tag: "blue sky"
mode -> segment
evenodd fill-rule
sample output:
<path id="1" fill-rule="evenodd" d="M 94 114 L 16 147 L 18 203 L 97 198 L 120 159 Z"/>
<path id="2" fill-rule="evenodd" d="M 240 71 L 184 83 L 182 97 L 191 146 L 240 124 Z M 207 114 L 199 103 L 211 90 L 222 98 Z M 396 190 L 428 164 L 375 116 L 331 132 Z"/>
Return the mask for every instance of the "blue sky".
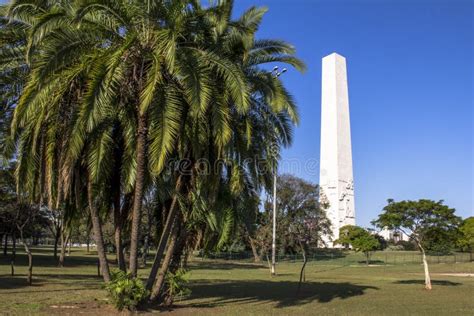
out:
<path id="1" fill-rule="evenodd" d="M 258 34 L 260 38 L 279 38 L 290 42 L 296 46 L 299 55 L 308 65 L 308 71 L 302 75 L 292 70 L 282 77 L 299 104 L 301 125 L 295 130 L 294 145 L 283 153 L 284 162 L 298 161 L 310 168 L 297 170 L 286 168 L 295 174 L 313 182 L 318 182 L 320 115 L 321 58 L 335 51 L 347 58 L 353 151 L 357 224 L 367 226 L 377 215 L 385 204 L 387 198 L 402 199 L 430 198 L 435 200 L 444 199 L 447 204 L 457 209 L 458 214 L 465 217 L 474 215 L 473 133 L 474 67 L 473 53 L 474 29 L 474 2 L 469 0 L 350 0 L 235 0 L 235 13 L 239 14 L 252 5 L 267 6 L 269 10 Z"/>
<path id="2" fill-rule="evenodd" d="M 297 100 L 302 122 L 296 130 L 293 146 L 284 152 L 283 158 L 289 161 L 311 161 L 312 170 L 296 170 L 286 164 L 286 169 L 313 182 L 318 182 L 318 167 L 312 163 L 319 159 L 320 116 L 321 57 L 336 51 L 347 58 L 351 118 L 357 225 L 368 226 L 384 206 L 387 198 L 402 199 L 442 199 L 463 217 L 474 216 L 473 110 L 474 88 L 473 80 L 474 2 L 453 0 L 439 1 L 380 1 L 238 0 L 234 3 L 236 14 L 253 5 L 264 5 L 270 7 L 259 32 L 259 38 L 279 38 L 290 42 L 296 46 L 298 54 L 308 65 L 308 71 L 302 75 L 293 70 L 284 75 L 284 81 Z"/>

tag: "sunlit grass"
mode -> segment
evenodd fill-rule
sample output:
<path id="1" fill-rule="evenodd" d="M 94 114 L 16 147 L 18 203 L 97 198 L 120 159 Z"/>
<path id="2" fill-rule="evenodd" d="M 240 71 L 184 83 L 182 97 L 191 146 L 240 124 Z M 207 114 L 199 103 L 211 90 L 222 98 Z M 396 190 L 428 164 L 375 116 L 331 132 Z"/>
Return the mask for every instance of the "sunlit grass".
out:
<path id="1" fill-rule="evenodd" d="M 431 293 L 423 289 L 423 267 L 417 263 L 375 264 L 369 267 L 358 263 L 359 256 L 352 254 L 344 258 L 310 262 L 306 270 L 306 281 L 298 292 L 300 262 L 291 260 L 277 264 L 277 277 L 271 277 L 265 263 L 255 264 L 249 260 L 231 261 L 194 258 L 190 261 L 190 278 L 191 296 L 177 301 L 171 313 L 178 314 L 206 315 L 211 312 L 228 315 L 270 314 L 337 315 L 404 315 L 423 314 L 438 315 L 443 314 L 470 315 L 474 309 L 474 277 L 448 276 L 443 273 L 474 273 L 474 263 L 443 263 L 431 265 L 434 287 Z M 71 256 L 67 257 L 65 268 L 58 268 L 52 258 L 51 249 L 34 249 L 34 281 L 31 287 L 26 285 L 26 257 L 19 251 L 16 267 L 16 276 L 10 277 L 9 256 L 0 258 L 0 314 L 41 314 L 82 312 L 92 314 L 114 313 L 102 288 L 102 279 L 98 277 L 95 253 L 88 254 L 83 250 L 73 249 Z M 146 277 L 147 269 L 142 269 L 139 276 Z"/>

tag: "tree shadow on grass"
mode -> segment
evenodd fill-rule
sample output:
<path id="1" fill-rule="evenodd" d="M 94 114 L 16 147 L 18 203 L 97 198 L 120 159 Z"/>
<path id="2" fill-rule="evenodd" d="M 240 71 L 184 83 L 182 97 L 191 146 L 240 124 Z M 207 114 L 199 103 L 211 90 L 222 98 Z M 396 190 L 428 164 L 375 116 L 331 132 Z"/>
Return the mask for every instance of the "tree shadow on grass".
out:
<path id="1" fill-rule="evenodd" d="M 65 258 L 64 267 L 71 267 L 92 266 L 97 265 L 97 257 L 93 256 L 66 256 Z M 33 253 L 33 267 L 58 267 L 58 260 L 55 260 L 51 254 L 51 256 L 45 255 L 40 255 Z M 28 259 L 25 253 L 17 253 L 15 260 L 15 267 L 28 266 Z M 10 265 L 11 259 L 11 255 L 7 256 L 3 256 L 0 260 L 0 265 Z M 114 261 L 109 259 L 109 262 L 114 262 Z"/>
<path id="2" fill-rule="evenodd" d="M 211 262 L 202 262 L 194 261 L 190 266 L 192 270 L 198 270 L 202 269 L 209 270 L 220 270 L 243 269 L 264 269 L 266 268 L 263 264 L 255 263 L 254 264 L 250 263 L 231 263 L 225 262 L 221 263 Z"/>
<path id="3" fill-rule="evenodd" d="M 298 282 L 284 281 L 275 282 L 269 281 L 233 281 L 220 283 L 204 282 L 194 282 L 190 285 L 192 293 L 189 299 L 206 300 L 210 300 L 205 303 L 191 304 L 191 307 L 211 307 L 225 303 L 238 303 L 245 304 L 255 302 L 274 302 L 278 308 L 308 304 L 313 301 L 317 301 L 322 303 L 326 303 L 338 298 L 344 299 L 365 294 L 368 289 L 379 290 L 376 286 L 358 285 L 346 282 L 337 283 L 323 282 L 305 282 L 298 293 Z"/>
<path id="4" fill-rule="evenodd" d="M 451 286 L 457 286 L 462 285 L 462 283 L 449 281 L 445 280 L 431 280 L 432 285 Z M 397 284 L 425 284 L 425 281 L 423 280 L 400 280 L 393 283 Z"/>
<path id="5" fill-rule="evenodd" d="M 27 281 L 26 275 L 22 274 L 18 274 L 14 276 L 0 276 L 0 290 L 12 290 L 22 288 L 22 292 L 37 292 L 44 291 L 44 289 L 38 289 L 47 284 L 56 285 L 62 285 L 74 287 L 81 286 L 85 289 L 98 288 L 102 283 L 102 279 L 101 277 L 85 275 L 75 275 L 67 274 L 69 275 L 60 274 L 56 275 L 48 274 L 33 274 L 33 282 L 30 286 Z M 61 291 L 72 290 L 68 287 L 57 291 Z M 7 293 L 17 293 L 8 291 Z"/>
<path id="6" fill-rule="evenodd" d="M 380 260 L 369 260 L 369 263 L 370 265 L 375 264 L 379 265 L 380 264 L 385 264 L 385 262 Z M 367 262 L 364 260 L 361 260 L 359 261 L 356 262 L 360 264 L 365 264 L 365 266 Z"/>

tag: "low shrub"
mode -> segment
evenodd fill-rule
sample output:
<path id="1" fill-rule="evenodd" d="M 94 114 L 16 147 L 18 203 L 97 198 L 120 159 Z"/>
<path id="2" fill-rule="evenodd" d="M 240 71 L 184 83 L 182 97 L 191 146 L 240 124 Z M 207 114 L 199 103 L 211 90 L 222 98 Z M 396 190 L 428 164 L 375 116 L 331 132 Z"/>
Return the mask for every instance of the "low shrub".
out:
<path id="1" fill-rule="evenodd" d="M 188 282 L 188 272 L 184 269 L 179 269 L 174 273 L 168 272 L 166 276 L 165 285 L 165 292 L 163 293 L 164 299 L 164 305 L 172 305 L 173 301 L 177 298 L 181 298 L 190 294 L 191 290 L 186 286 Z"/>
<path id="2" fill-rule="evenodd" d="M 111 270 L 111 281 L 107 283 L 105 287 L 109 294 L 115 307 L 119 310 L 127 309 L 130 310 L 136 310 L 137 306 L 141 302 L 146 298 L 148 293 L 143 283 L 140 279 L 132 277 L 130 273 L 126 273 L 117 269 Z"/>

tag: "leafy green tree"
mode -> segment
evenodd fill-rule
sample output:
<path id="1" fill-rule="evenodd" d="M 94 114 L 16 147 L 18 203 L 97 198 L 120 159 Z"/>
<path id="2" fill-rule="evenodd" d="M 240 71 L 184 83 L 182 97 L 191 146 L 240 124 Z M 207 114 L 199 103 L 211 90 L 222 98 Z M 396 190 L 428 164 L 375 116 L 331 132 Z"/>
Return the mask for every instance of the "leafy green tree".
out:
<path id="1" fill-rule="evenodd" d="M 474 243 L 474 217 L 470 217 L 465 219 L 464 220 L 459 229 L 461 234 L 459 239 L 458 242 L 459 246 L 469 251 L 470 253 L 470 261 L 473 261 Z"/>
<path id="2" fill-rule="evenodd" d="M 460 234 L 459 229 L 452 229 L 448 230 L 436 227 L 427 229 L 425 233 L 425 250 L 430 253 L 436 255 L 445 255 L 450 253 L 456 246 L 457 241 L 459 240 Z"/>
<path id="3" fill-rule="evenodd" d="M 284 174 L 277 177 L 277 242 L 283 250 L 290 249 L 303 255 L 303 264 L 300 273 L 300 280 L 299 287 L 305 280 L 305 269 L 310 251 L 318 247 L 323 241 L 323 236 L 330 233 L 330 222 L 326 215 L 324 208 L 319 204 L 319 186 L 292 175 Z M 271 203 L 266 203 L 263 219 L 257 231 L 257 239 L 265 254 L 270 249 L 272 237 L 272 210 Z"/>
<path id="4" fill-rule="evenodd" d="M 347 225 L 340 228 L 339 233 L 339 238 L 334 242 L 343 245 L 349 245 L 357 252 L 363 252 L 366 257 L 366 264 L 369 265 L 371 253 L 375 251 L 380 248 L 380 243 L 376 236 L 373 235 L 362 227 L 350 225 Z"/>
<path id="5" fill-rule="evenodd" d="M 455 209 L 450 208 L 441 201 L 436 202 L 431 200 L 421 199 L 417 201 L 412 201 L 408 200 L 399 202 L 389 199 L 388 205 L 384 207 L 383 211 L 373 223 L 380 228 L 396 229 L 411 237 L 417 245 L 422 255 L 425 277 L 425 287 L 428 291 L 432 289 L 431 281 L 428 264 L 426 256 L 426 250 L 427 244 L 430 240 L 430 234 L 435 230 L 448 233 L 457 230 L 461 220 L 455 213 Z"/>
<path id="6" fill-rule="evenodd" d="M 376 233 L 372 235 L 377 239 L 379 243 L 379 248 L 378 246 L 377 250 L 383 250 L 387 248 L 389 243 L 388 242 L 384 237 Z"/>
<path id="7" fill-rule="evenodd" d="M 17 199 L 17 197 L 15 189 L 16 185 L 15 186 L 14 170 L 13 166 L 5 166 L 7 167 L 0 166 L 0 231 L 4 239 L 4 244 L 3 253 L 5 257 L 7 254 L 8 237 L 9 235 L 14 243 L 14 249 L 12 249 L 12 253 L 14 253 L 16 249 L 15 250 L 16 229 L 14 224 L 12 225 L 16 216 L 15 206 Z M 12 255 L 12 261 L 14 259 Z"/>

